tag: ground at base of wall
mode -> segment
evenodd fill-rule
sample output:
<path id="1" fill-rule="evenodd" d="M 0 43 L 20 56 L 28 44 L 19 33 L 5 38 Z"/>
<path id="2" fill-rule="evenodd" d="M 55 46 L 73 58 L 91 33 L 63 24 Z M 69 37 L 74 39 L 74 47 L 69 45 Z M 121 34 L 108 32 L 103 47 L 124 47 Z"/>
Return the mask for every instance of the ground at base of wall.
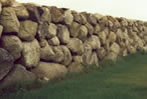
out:
<path id="1" fill-rule="evenodd" d="M 147 81 L 146 76 L 147 68 L 147 64 L 146 57 L 147 59 L 147 54 L 144 54 L 141 53 L 137 54 L 131 55 L 122 59 L 121 59 L 115 63 L 110 62 L 106 62 L 102 63 L 103 67 L 102 69 L 96 70 L 92 72 L 89 71 L 89 72 L 77 74 L 70 76 L 72 75 L 67 76 L 65 79 L 58 82 L 50 83 L 38 90 L 34 90 L 30 91 L 20 90 L 16 92 L 6 93 L 2 96 L 1 95 L 1 99 L 11 99 L 12 96 L 13 98 L 14 99 L 62 99 L 98 99 L 126 99 L 147 99 Z"/>

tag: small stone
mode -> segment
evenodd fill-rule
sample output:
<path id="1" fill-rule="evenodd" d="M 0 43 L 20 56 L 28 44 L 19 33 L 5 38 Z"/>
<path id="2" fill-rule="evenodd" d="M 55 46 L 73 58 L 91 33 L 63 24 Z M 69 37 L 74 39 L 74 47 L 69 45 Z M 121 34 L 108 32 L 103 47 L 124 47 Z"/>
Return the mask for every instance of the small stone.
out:
<path id="1" fill-rule="evenodd" d="M 91 37 L 87 39 L 86 43 L 88 43 L 92 48 L 93 49 L 97 49 L 101 47 L 101 45 L 100 40 L 98 36 L 92 35 Z"/>
<path id="2" fill-rule="evenodd" d="M 69 34 L 73 37 L 76 37 L 80 34 L 78 34 L 80 30 L 80 27 L 81 25 L 75 22 L 73 22 L 70 27 L 70 33 L 72 34 Z"/>
<path id="3" fill-rule="evenodd" d="M 75 54 L 81 55 L 84 51 L 84 47 L 82 41 L 77 38 L 71 38 L 68 44 L 67 43 L 67 47 L 71 50 L 72 53 L 77 53 Z"/>
<path id="4" fill-rule="evenodd" d="M 110 42 L 115 42 L 117 38 L 116 34 L 114 32 L 110 32 L 108 39 Z"/>
<path id="5" fill-rule="evenodd" d="M 12 69 L 14 60 L 12 56 L 7 52 L 9 51 L 4 50 L 6 49 L 0 48 L 0 80 L 1 80 L 6 76 L 8 72 Z"/>
<path id="6" fill-rule="evenodd" d="M 72 24 L 73 20 L 73 15 L 71 14 L 71 10 L 68 10 L 64 12 L 64 20 L 65 24 L 70 25 Z"/>
<path id="7" fill-rule="evenodd" d="M 58 25 L 58 30 L 57 28 L 58 34 L 57 35 L 62 44 L 67 44 L 68 43 L 70 39 L 70 35 L 69 31 L 67 27 L 63 25 Z"/>
<path id="8" fill-rule="evenodd" d="M 50 23 L 48 28 L 47 37 L 46 35 L 47 39 L 49 39 L 56 36 L 57 32 L 57 26 L 55 24 L 51 23 Z"/>
<path id="9" fill-rule="evenodd" d="M 54 36 L 56 37 L 51 38 L 53 39 L 48 40 L 48 43 L 51 45 L 55 46 L 59 46 L 60 45 L 60 41 L 59 41 L 58 37 Z"/>
<path id="10" fill-rule="evenodd" d="M 31 41 L 34 40 L 37 32 L 38 24 L 35 22 L 28 20 L 24 21 L 23 20 L 20 24 L 20 29 L 18 33 L 18 37 L 23 40 L 27 41 Z"/>
<path id="11" fill-rule="evenodd" d="M 94 31 L 94 28 L 91 24 L 87 23 L 84 25 L 86 26 L 88 30 L 88 34 L 91 35 L 93 35 Z"/>
<path id="12" fill-rule="evenodd" d="M 34 73 L 27 71 L 24 66 L 20 65 L 21 64 L 16 64 L 12 70 L 6 78 L 4 78 L 4 79 L 1 83 L 2 86 L 5 87 L 17 84 L 22 85 L 23 85 L 26 84 L 24 85 L 29 84 L 27 85 L 31 84 L 34 84 L 37 79 L 37 78 Z M 24 83 L 25 82 L 27 83 Z"/>
<path id="13" fill-rule="evenodd" d="M 0 23 L 3 27 L 3 32 L 10 33 L 12 34 L 16 32 L 20 32 L 19 31 L 20 24 L 15 13 L 14 9 L 10 7 L 5 7 L 5 9 L 4 7 L 0 16 Z"/>
<path id="14" fill-rule="evenodd" d="M 3 31 L 3 26 L 0 25 L 0 39 Z"/>
<path id="15" fill-rule="evenodd" d="M 62 10 L 56 7 L 50 7 L 51 16 L 52 20 L 53 23 L 57 23 L 65 21 L 64 20 L 64 14 Z"/>
<path id="16" fill-rule="evenodd" d="M 57 78 L 61 78 L 65 76 L 67 73 L 67 68 L 63 65 L 55 63 L 41 62 L 40 62 L 37 67 L 32 70 L 33 73 L 37 75 L 37 77 L 41 79 L 46 78 L 49 80 Z"/>
<path id="17" fill-rule="evenodd" d="M 14 58 L 14 60 L 16 60 L 20 58 L 21 56 L 21 54 L 23 47 L 21 40 L 16 36 L 8 35 L 10 36 L 2 36 L 2 40 L 1 38 L 2 42 L 2 47 L 6 49 Z"/>
<path id="18" fill-rule="evenodd" d="M 85 27 L 87 26 L 81 25 L 80 29 L 78 35 L 79 33 L 78 37 L 79 39 L 84 40 L 87 38 L 88 33 L 88 29 Z"/>
<path id="19" fill-rule="evenodd" d="M 19 18 L 17 19 L 25 19 L 29 18 L 29 13 L 26 8 L 25 8 L 23 4 L 17 3 L 14 5 L 13 4 L 13 8 L 15 12 L 17 17 Z"/>
<path id="20" fill-rule="evenodd" d="M 25 67 L 26 66 L 28 68 L 36 67 L 38 64 L 40 60 L 40 47 L 38 42 L 35 38 L 33 41 L 29 42 L 23 42 L 23 45 L 22 58 L 21 60 Z"/>
<path id="21" fill-rule="evenodd" d="M 55 54 L 52 48 L 45 39 L 44 44 L 45 42 L 45 46 L 40 49 L 40 59 L 46 61 L 52 61 L 55 55 Z"/>
<path id="22" fill-rule="evenodd" d="M 84 66 L 81 64 L 77 62 L 72 62 L 68 67 L 68 72 L 74 73 L 78 72 L 82 72 L 84 70 Z"/>

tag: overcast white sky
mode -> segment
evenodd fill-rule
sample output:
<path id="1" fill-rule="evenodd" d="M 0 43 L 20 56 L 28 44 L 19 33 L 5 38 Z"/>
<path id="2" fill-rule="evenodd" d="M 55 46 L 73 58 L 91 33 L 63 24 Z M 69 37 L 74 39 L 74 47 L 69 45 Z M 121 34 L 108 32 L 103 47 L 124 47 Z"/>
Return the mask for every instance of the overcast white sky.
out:
<path id="1" fill-rule="evenodd" d="M 70 8 L 77 11 L 85 11 L 93 13 L 99 13 L 105 15 L 109 15 L 121 17 L 125 17 L 130 18 L 143 20 L 147 21 L 147 0 L 18 0 L 16 1 L 23 2 L 33 2 L 42 5 L 56 6 L 59 7 Z"/>

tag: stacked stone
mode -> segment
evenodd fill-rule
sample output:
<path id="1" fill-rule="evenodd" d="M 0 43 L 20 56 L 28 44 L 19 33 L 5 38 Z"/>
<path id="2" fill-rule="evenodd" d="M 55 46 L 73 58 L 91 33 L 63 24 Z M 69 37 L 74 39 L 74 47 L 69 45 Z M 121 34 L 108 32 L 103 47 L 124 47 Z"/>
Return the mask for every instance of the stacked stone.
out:
<path id="1" fill-rule="evenodd" d="M 1 0 L 0 7 L 0 47 L 3 49 L 0 49 L 0 53 L 5 49 L 5 53 L 11 55 L 13 59 L 8 59 L 8 61 L 12 60 L 8 67 L 4 65 L 0 65 L 0 78 L 4 84 L 9 84 L 12 82 L 23 80 L 25 78 L 25 80 L 35 80 L 37 76 L 37 78 L 45 80 L 49 80 L 58 77 L 62 77 L 69 72 L 79 72 L 83 70 L 85 66 L 89 65 L 94 64 L 99 68 L 99 62 L 107 59 L 115 61 L 118 57 L 123 56 L 134 53 L 137 51 L 147 51 L 147 23 L 139 20 L 129 20 L 125 18 L 115 18 L 111 16 L 105 16 L 98 14 L 92 14 L 85 12 L 78 12 L 63 8 L 59 8 L 52 6 L 41 6 L 27 3 L 23 4 L 18 3 L 12 0 Z M 6 67 L 7 68 L 3 70 L 1 69 Z M 1 74 L 5 71 L 6 70 L 5 74 Z M 12 61 L 15 63 L 13 65 Z"/>

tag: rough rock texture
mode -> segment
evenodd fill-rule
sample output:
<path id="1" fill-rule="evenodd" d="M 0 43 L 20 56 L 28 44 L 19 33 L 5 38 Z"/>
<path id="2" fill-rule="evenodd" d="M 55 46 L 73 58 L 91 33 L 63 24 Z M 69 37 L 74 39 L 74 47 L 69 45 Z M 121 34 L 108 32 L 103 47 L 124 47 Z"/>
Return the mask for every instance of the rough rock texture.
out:
<path id="1" fill-rule="evenodd" d="M 15 64 L 20 64 L 24 66 L 28 70 L 38 71 L 34 74 L 38 75 L 39 78 L 47 81 L 59 75 L 63 71 L 63 76 L 67 71 L 72 72 L 79 72 L 84 69 L 88 65 L 92 65 L 99 67 L 99 63 L 106 59 L 110 60 L 115 61 L 120 57 L 135 53 L 139 51 L 147 52 L 147 22 L 139 20 L 133 20 L 120 17 L 104 16 L 100 14 L 93 14 L 85 12 L 78 12 L 65 8 L 58 8 L 54 6 L 45 6 L 37 5 L 33 3 L 19 3 L 14 0 L 0 0 L 0 48 L 6 49 L 14 58 Z M 0 68 L 0 80 L 5 76 L 10 74 L 7 74 L 12 66 L 9 66 L 9 62 L 3 62 L 1 66 L 5 66 L 4 70 Z M 15 72 L 21 70 L 16 68 L 14 74 L 16 74 Z M 4 52 L 5 54 L 8 52 Z"/>
<path id="2" fill-rule="evenodd" d="M 19 3 L 15 3 L 13 6 L 14 12 L 15 10 L 16 15 L 18 18 L 19 19 L 25 19 L 29 18 L 29 13 L 25 7 L 21 4 Z"/>
<path id="3" fill-rule="evenodd" d="M 1 15 L 2 8 L 2 4 L 0 2 L 0 13 Z"/>
<path id="4" fill-rule="evenodd" d="M 77 62 L 73 62 L 69 65 L 68 70 L 68 72 L 82 72 L 84 68 L 83 65 Z"/>
<path id="5" fill-rule="evenodd" d="M 40 62 L 38 66 L 34 69 L 31 71 L 36 74 L 38 78 L 42 79 L 47 78 L 49 80 L 56 78 L 64 77 L 66 75 L 67 71 L 67 69 L 64 65 L 53 63 Z"/>
<path id="6" fill-rule="evenodd" d="M 83 63 L 83 59 L 82 56 L 73 56 L 73 62 Z"/>
<path id="7" fill-rule="evenodd" d="M 43 22 L 45 22 L 50 23 L 51 21 L 51 16 L 50 9 L 46 7 L 42 7 L 40 8 L 42 12 L 41 18 L 40 16 L 40 21 Z"/>
<path id="8" fill-rule="evenodd" d="M 46 41 L 45 42 L 45 46 L 40 49 L 40 56 L 41 60 L 50 61 L 52 61 L 55 55 L 55 54 L 51 46 L 47 44 L 49 43 Z"/>
<path id="9" fill-rule="evenodd" d="M 77 53 L 75 54 L 81 55 L 84 51 L 84 49 L 82 41 L 76 38 L 71 38 L 67 46 L 71 51 L 73 53 Z"/>
<path id="10" fill-rule="evenodd" d="M 40 46 L 37 40 L 35 39 L 31 42 L 23 42 L 23 46 L 22 57 L 22 61 L 25 67 L 26 66 L 27 68 L 36 67 L 37 66 L 40 60 Z"/>
<path id="11" fill-rule="evenodd" d="M 55 46 L 59 46 L 60 45 L 60 41 L 59 41 L 58 37 L 54 36 L 56 37 L 51 38 L 53 39 L 48 40 L 48 43 L 51 45 Z"/>
<path id="12" fill-rule="evenodd" d="M 31 41 L 35 39 L 35 37 L 37 30 L 38 26 L 36 22 L 31 21 L 27 20 L 28 21 L 22 21 L 20 24 L 20 29 L 18 33 L 18 37 L 22 39 L 23 40 L 27 41 Z"/>
<path id="13" fill-rule="evenodd" d="M 0 25 L 0 39 L 3 31 L 3 26 Z"/>
<path id="14" fill-rule="evenodd" d="M 83 62 L 84 65 L 88 65 L 89 63 L 90 58 L 91 60 L 92 51 L 92 47 L 88 44 L 84 44 L 84 52 L 82 56 Z"/>
<path id="15" fill-rule="evenodd" d="M 1 0 L 0 3 L 4 6 L 12 6 L 13 3 L 15 3 L 15 0 Z"/>
<path id="16" fill-rule="evenodd" d="M 68 10 L 64 12 L 64 20 L 65 24 L 70 25 L 72 24 L 73 20 L 73 16 L 70 10 Z"/>
<path id="17" fill-rule="evenodd" d="M 57 28 L 58 33 L 58 37 L 60 40 L 62 44 L 67 44 L 69 42 L 70 38 L 70 34 L 68 28 L 64 25 L 58 25 L 58 30 Z"/>
<path id="18" fill-rule="evenodd" d="M 37 5 L 36 5 L 32 3 L 28 3 L 23 5 L 25 6 L 25 7 L 29 13 L 29 19 L 35 22 L 40 23 L 41 23 L 40 20 L 40 15 Z"/>
<path id="19" fill-rule="evenodd" d="M 86 43 L 88 43 L 92 48 L 93 49 L 97 49 L 101 47 L 100 39 L 96 36 L 92 35 L 91 37 L 87 39 Z"/>
<path id="20" fill-rule="evenodd" d="M 35 83 L 35 82 L 37 79 L 34 73 L 27 71 L 24 66 L 20 65 L 21 64 L 16 64 L 9 74 L 10 75 L 6 76 L 5 80 L 4 78 L 3 80 L 1 84 L 1 85 L 5 87 L 8 86 L 14 85 L 19 83 L 19 84 L 23 85 L 26 84 L 27 85 L 28 84 Z"/>
<path id="21" fill-rule="evenodd" d="M 57 32 L 57 26 L 55 24 L 51 23 L 50 23 L 47 29 L 48 29 L 47 32 L 48 30 L 46 37 L 47 35 L 48 40 L 49 39 L 56 36 Z"/>
<path id="22" fill-rule="evenodd" d="M 86 40 L 88 33 L 88 28 L 87 30 L 86 26 L 82 25 L 80 28 L 79 32 L 78 35 L 79 33 L 78 38 L 82 40 Z"/>
<path id="23" fill-rule="evenodd" d="M 19 32 L 20 23 L 19 22 L 17 17 L 13 8 L 9 7 L 5 7 L 5 9 L 4 7 L 0 16 L 0 23 L 4 28 L 4 30 L 3 31 L 8 33 Z"/>
<path id="24" fill-rule="evenodd" d="M 13 56 L 14 60 L 16 60 L 20 58 L 21 57 L 21 53 L 23 48 L 23 45 L 20 39 L 16 36 L 10 35 L 12 36 L 2 36 L 2 44 L 3 48 L 4 48 Z"/>
<path id="25" fill-rule="evenodd" d="M 53 23 L 58 23 L 63 22 L 64 18 L 64 14 L 62 10 L 55 7 L 51 7 L 50 10 L 52 18 L 51 16 L 51 18 Z"/>
<path id="26" fill-rule="evenodd" d="M 80 24 L 75 22 L 73 22 L 70 27 L 70 34 L 72 37 L 76 37 L 80 34 L 78 34 L 80 30 Z"/>
<path id="27" fill-rule="evenodd" d="M 13 58 L 5 49 L 0 48 L 0 80 L 2 80 L 12 68 L 13 66 L 14 59 Z"/>
<path id="28" fill-rule="evenodd" d="M 70 64 L 72 60 L 72 55 L 69 49 L 65 46 L 61 46 L 62 48 L 63 53 L 64 55 L 64 59 L 62 63 L 62 64 L 66 66 Z"/>

